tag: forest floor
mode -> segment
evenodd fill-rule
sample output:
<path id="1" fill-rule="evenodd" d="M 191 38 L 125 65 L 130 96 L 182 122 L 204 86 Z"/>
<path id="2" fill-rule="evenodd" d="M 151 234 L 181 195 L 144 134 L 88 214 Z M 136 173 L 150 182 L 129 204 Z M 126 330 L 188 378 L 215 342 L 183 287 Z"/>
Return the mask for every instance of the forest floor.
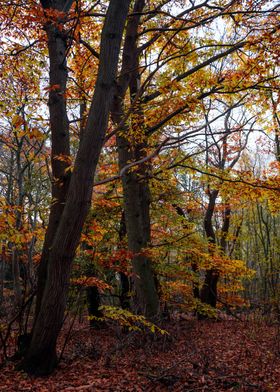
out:
<path id="1" fill-rule="evenodd" d="M 43 378 L 32 378 L 22 372 L 14 371 L 14 363 L 10 362 L 1 368 L 0 381 L 0 391 L 41 391 L 69 392 L 74 391 L 148 391 L 189 391 L 263 391 L 280 391 L 280 327 L 266 325 L 259 321 L 250 321 L 226 320 L 217 322 L 213 321 L 200 321 L 180 318 L 172 321 L 164 326 L 170 335 L 141 335 L 135 332 L 124 333 L 119 327 L 110 326 L 99 330 L 90 330 L 82 324 L 75 325 L 71 337 L 58 368 L 51 376 Z"/>

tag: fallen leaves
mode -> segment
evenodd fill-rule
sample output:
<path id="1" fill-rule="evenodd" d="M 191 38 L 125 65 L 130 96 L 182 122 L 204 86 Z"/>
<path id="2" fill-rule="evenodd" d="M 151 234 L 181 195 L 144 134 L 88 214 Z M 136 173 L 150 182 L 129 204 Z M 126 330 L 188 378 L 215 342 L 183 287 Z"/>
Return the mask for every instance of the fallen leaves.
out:
<path id="1" fill-rule="evenodd" d="M 83 324 L 76 324 L 74 329 L 63 360 L 54 374 L 46 378 L 32 378 L 21 372 L 15 372 L 13 363 L 8 363 L 2 370 L 0 377 L 0 391 L 10 392 L 19 391 L 36 391 L 40 392 L 59 391 L 63 392 L 80 391 L 125 391 L 129 392 L 146 391 L 172 391 L 176 392 L 207 391 L 215 392 L 230 391 L 280 391 L 280 358 L 276 343 L 279 337 L 277 327 L 251 322 L 242 322 L 230 320 L 220 322 L 188 320 L 172 321 L 163 327 L 169 331 L 169 336 L 158 336 L 133 332 L 128 333 L 117 327 L 91 331 Z M 64 330 L 61 340 L 66 332 Z"/>

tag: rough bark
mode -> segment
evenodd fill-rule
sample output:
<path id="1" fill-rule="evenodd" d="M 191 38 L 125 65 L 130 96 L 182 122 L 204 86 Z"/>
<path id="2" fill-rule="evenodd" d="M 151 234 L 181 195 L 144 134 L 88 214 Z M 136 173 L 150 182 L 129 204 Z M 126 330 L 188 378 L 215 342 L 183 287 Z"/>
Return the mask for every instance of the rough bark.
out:
<path id="1" fill-rule="evenodd" d="M 29 373 L 37 375 L 48 374 L 52 372 L 57 363 L 56 346 L 56 341 L 62 325 L 64 314 L 71 266 L 80 237 L 83 225 L 91 203 L 93 184 L 96 167 L 105 137 L 112 97 L 114 89 L 121 41 L 130 1 L 126 0 L 111 0 L 108 9 L 101 36 L 101 43 L 100 60 L 95 90 L 84 134 L 79 147 L 69 187 L 65 205 L 49 254 L 47 279 L 39 312 L 34 327 L 30 346 L 20 366 Z"/>
<path id="2" fill-rule="evenodd" d="M 159 310 L 159 300 L 150 259 L 145 253 L 145 248 L 149 245 L 150 239 L 150 193 L 147 178 L 148 165 L 143 165 L 132 171 L 126 171 L 122 178 L 124 206 L 129 250 L 134 254 L 132 262 L 134 277 L 134 288 L 135 290 L 134 301 L 135 308 L 149 318 L 154 319 L 158 316 Z M 112 110 L 112 118 L 119 127 L 122 123 L 124 118 L 124 100 L 128 87 L 130 91 L 131 100 L 133 103 L 138 91 L 140 82 L 139 65 L 139 53 L 137 49 L 137 38 L 138 28 L 140 21 L 140 16 L 145 4 L 145 0 L 137 0 L 134 7 L 133 14 L 130 18 L 127 26 L 123 52 L 121 76 L 119 80 L 117 91 L 114 98 L 114 102 Z M 133 142 L 129 134 L 129 126 L 124 124 L 121 128 L 120 132 L 117 136 L 117 141 L 120 170 L 124 168 L 128 163 L 134 161 L 144 158 L 146 153 L 147 141 L 146 136 L 141 128 L 144 122 L 141 107 L 137 107 L 135 112 L 138 117 L 137 126 L 133 129 L 135 136 Z"/>
<path id="3" fill-rule="evenodd" d="M 150 259 L 145 253 L 145 249 L 149 244 L 149 225 L 144 214 L 149 208 L 149 202 L 146 198 L 145 189 L 143 192 L 143 184 L 140 183 L 136 172 L 126 174 L 123 178 L 123 182 L 124 204 L 128 237 L 128 245 L 129 249 L 133 254 L 132 267 L 133 265 L 135 295 L 134 300 L 135 308 L 149 318 L 153 319 L 157 317 L 159 312 L 159 300 Z M 129 162 L 130 155 L 126 154 L 128 147 L 118 142 L 120 161 L 120 168 L 123 162 Z"/>
<path id="4" fill-rule="evenodd" d="M 69 125 L 67 113 L 65 94 L 68 74 L 67 71 L 67 35 L 61 28 L 65 22 L 61 19 L 59 26 L 57 22 L 49 23 L 45 26 L 48 42 L 48 49 L 50 66 L 49 73 L 49 81 L 50 89 L 48 106 L 49 104 L 50 124 L 52 148 L 51 155 L 52 177 L 52 203 L 50 207 L 49 223 L 45 237 L 41 258 L 38 270 L 37 297 L 36 303 L 35 318 L 39 314 L 46 281 L 50 249 L 57 230 L 64 207 L 70 178 L 70 172 L 66 170 L 69 166 L 70 147 L 69 136 Z M 51 1 L 41 2 L 44 8 L 53 8 L 60 11 L 64 9 L 65 4 L 65 0 Z M 68 2 L 71 8 L 73 0 Z"/>

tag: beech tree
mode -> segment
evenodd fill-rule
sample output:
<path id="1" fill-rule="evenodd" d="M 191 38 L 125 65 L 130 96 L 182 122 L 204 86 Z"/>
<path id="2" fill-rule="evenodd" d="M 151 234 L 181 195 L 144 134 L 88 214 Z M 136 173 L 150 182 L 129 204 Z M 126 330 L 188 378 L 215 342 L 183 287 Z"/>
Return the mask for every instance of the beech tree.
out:
<path id="1" fill-rule="evenodd" d="M 63 212 L 59 211 L 59 217 L 56 223 L 56 230 L 48 247 L 47 272 L 43 293 L 38 299 L 37 313 L 32 332 L 32 339 L 21 365 L 23 369 L 32 374 L 49 374 L 57 364 L 56 347 L 56 341 L 62 325 L 70 273 L 72 263 L 87 213 L 91 204 L 91 199 L 95 170 L 103 143 L 110 109 L 118 63 L 121 40 L 130 1 L 122 1 L 112 0 L 109 5 L 101 36 L 99 69 L 94 94 L 83 137 L 80 144 L 67 193 L 61 196 L 65 201 Z M 65 41 L 56 27 L 50 25 L 48 29 L 49 39 L 49 51 L 54 50 L 54 78 L 59 78 L 64 84 L 60 85 L 59 89 L 65 85 Z M 63 95 L 57 97 L 54 92 L 51 97 L 61 103 L 55 111 L 54 125 L 58 133 L 52 137 L 62 139 L 62 150 L 67 153 L 67 123 Z M 42 2 L 42 6 L 47 9 L 51 7 L 59 11 L 66 12 L 71 8 L 71 2 L 62 0 L 53 2 Z M 65 165 L 59 165 L 60 175 L 67 181 L 65 177 Z M 63 129 L 59 127 L 55 120 L 62 120 Z"/>
<path id="2" fill-rule="evenodd" d="M 136 309 L 139 308 L 148 318 L 156 318 L 159 313 L 159 301 L 152 269 L 151 262 L 148 257 L 144 252 L 150 241 L 150 194 L 147 177 L 147 165 L 144 163 L 135 170 L 127 170 L 122 177 L 125 216 L 129 249 L 134 255 L 132 263 L 135 276 L 134 283 L 135 281 L 136 296 L 134 300 L 136 303 Z M 127 25 L 123 52 L 121 73 L 114 98 L 112 113 L 113 120 L 120 129 L 117 135 L 117 142 L 119 158 L 119 164 L 120 170 L 124 169 L 130 162 L 137 161 L 146 157 L 146 151 L 147 145 L 144 134 L 144 140 L 141 135 L 144 131 L 144 117 L 141 107 L 137 107 L 135 117 L 135 123 L 130 127 L 123 124 L 125 118 L 124 101 L 128 87 L 132 105 L 139 91 L 140 73 L 139 51 L 137 47 L 139 25 L 145 4 L 145 0 L 136 0 L 133 11 L 136 16 L 130 17 Z M 130 134 L 134 135 L 133 138 L 135 143 L 130 139 Z M 143 140 L 137 143 L 137 139 Z"/>

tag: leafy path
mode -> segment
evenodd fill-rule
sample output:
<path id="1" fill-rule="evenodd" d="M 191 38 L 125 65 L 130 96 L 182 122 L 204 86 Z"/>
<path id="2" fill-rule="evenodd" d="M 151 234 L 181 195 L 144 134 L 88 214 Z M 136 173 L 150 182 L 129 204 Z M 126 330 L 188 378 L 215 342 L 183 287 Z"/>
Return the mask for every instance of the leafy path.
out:
<path id="1" fill-rule="evenodd" d="M 9 363 L 2 369 L 0 377 L 0 391 L 47 391 L 69 392 L 74 391 L 176 391 L 219 391 L 280 391 L 280 341 L 279 330 L 275 327 L 252 322 L 227 321 L 217 322 L 189 320 L 182 320 L 167 324 L 166 328 L 171 335 L 157 337 L 149 335 L 144 336 L 134 332 L 125 334 L 117 326 L 92 332 L 80 325 L 76 325 L 64 356 L 57 371 L 49 377 L 35 379 L 14 370 L 14 364 Z"/>

